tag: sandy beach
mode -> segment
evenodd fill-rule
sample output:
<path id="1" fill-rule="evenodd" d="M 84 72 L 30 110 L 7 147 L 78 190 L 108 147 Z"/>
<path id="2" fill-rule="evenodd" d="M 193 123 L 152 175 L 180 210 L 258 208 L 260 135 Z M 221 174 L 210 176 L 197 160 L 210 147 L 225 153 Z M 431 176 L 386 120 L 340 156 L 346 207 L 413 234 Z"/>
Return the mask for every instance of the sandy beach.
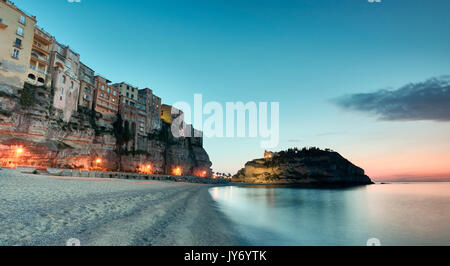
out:
<path id="1" fill-rule="evenodd" d="M 66 241 L 71 238 L 78 238 L 83 246 L 133 246 L 140 245 L 144 246 L 201 245 L 235 245 L 244 244 L 231 224 L 219 210 L 208 191 L 211 186 L 207 185 L 151 181 L 141 181 L 110 179 L 67 178 L 21 174 L 15 170 L 4 169 L 0 171 L 0 246 L 19 245 L 44 245 L 59 246 L 66 245 Z"/>

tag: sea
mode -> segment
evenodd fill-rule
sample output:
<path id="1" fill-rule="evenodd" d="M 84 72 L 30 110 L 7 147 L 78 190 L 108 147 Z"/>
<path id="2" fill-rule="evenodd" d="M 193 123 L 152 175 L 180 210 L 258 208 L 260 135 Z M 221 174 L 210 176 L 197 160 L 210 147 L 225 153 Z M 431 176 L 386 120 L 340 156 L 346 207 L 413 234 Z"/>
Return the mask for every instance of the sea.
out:
<path id="1" fill-rule="evenodd" d="M 245 239 L 249 245 L 268 246 L 359 246 L 374 245 L 389 246 L 450 245 L 450 182 L 428 182 L 426 183 L 392 183 L 340 188 L 312 188 L 257 186 L 228 186 L 211 188 L 210 192 L 219 209 L 236 229 L 241 238 Z"/>

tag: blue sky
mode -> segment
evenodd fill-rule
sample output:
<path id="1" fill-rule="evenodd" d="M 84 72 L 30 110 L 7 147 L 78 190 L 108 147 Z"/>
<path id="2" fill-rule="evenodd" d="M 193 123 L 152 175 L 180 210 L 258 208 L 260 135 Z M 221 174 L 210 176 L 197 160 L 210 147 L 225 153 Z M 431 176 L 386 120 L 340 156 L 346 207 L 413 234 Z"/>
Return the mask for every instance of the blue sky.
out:
<path id="1" fill-rule="evenodd" d="M 405 122 L 381 121 L 367 114 L 343 110 L 332 103 L 331 99 L 353 93 L 366 93 L 385 88 L 397 88 L 407 84 L 450 73 L 450 16 L 450 0 L 384 0 L 380 3 L 373 3 L 363 0 L 236 1 L 232 0 L 150 1 L 137 0 L 129 1 L 83 0 L 79 3 L 70 3 L 65 0 L 15 0 L 18 6 L 37 17 L 39 25 L 80 54 L 83 62 L 115 82 L 126 81 L 142 88 L 149 87 L 168 104 L 182 100 L 191 102 L 195 93 L 202 93 L 205 101 L 231 102 L 242 101 L 280 101 L 280 145 L 276 150 L 297 146 L 309 146 L 330 147 L 365 169 L 376 178 L 415 174 L 424 176 L 450 173 L 450 168 L 444 163 L 431 163 L 425 168 L 415 168 L 424 154 L 449 158 L 450 129 L 448 122 L 416 121 Z M 215 171 L 235 173 L 245 162 L 262 154 L 258 139 L 213 139 L 205 139 L 205 148 L 209 152 Z M 386 158 L 393 166 L 387 168 L 380 158 Z M 410 159 L 402 159 L 407 153 Z"/>

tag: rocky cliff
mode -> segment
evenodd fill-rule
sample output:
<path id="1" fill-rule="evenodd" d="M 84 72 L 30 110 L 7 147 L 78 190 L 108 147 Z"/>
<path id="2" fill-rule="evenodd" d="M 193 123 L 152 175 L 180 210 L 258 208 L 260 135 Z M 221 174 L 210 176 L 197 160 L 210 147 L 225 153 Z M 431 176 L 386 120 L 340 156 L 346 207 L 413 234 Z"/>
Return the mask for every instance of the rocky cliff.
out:
<path id="1" fill-rule="evenodd" d="M 233 178 L 233 182 L 240 182 L 266 184 L 362 184 L 372 184 L 371 180 L 364 172 L 364 170 L 356 166 L 336 152 L 328 150 L 321 150 L 316 148 L 304 149 L 300 150 L 296 149 L 291 149 L 277 153 L 266 153 L 265 159 L 257 159 L 246 163 L 245 167 L 238 172 Z"/>
<path id="2" fill-rule="evenodd" d="M 69 121 L 65 123 L 63 112 L 52 107 L 53 92 L 43 87 L 36 87 L 26 84 L 24 88 L 16 88 L 0 83 L 0 164 L 5 167 L 13 167 L 17 165 L 37 166 L 39 168 L 58 168 L 81 169 L 101 168 L 105 170 L 137 172 L 144 166 L 150 165 L 154 174 L 171 174 L 174 168 L 181 168 L 183 175 L 211 175 L 211 163 L 208 155 L 199 142 L 190 138 L 181 138 L 177 139 L 170 137 L 170 126 L 166 125 L 157 134 L 139 138 L 140 144 L 140 150 L 135 152 L 116 152 L 116 140 L 112 132 L 111 117 L 81 108 L 73 114 Z M 101 162 L 96 161 L 100 158 Z"/>

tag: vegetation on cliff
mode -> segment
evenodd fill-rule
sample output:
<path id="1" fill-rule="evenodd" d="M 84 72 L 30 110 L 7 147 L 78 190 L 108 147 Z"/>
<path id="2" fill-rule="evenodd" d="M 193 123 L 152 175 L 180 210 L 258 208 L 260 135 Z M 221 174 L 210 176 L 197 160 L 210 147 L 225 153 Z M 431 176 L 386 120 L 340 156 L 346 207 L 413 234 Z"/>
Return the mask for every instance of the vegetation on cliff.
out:
<path id="1" fill-rule="evenodd" d="M 123 150 L 123 146 L 125 145 L 132 140 L 133 136 L 132 131 L 131 131 L 129 126 L 129 122 L 127 121 L 124 122 L 120 113 L 117 113 L 116 120 L 113 124 L 113 134 L 116 139 L 116 144 L 118 152 L 119 151 Z"/>

